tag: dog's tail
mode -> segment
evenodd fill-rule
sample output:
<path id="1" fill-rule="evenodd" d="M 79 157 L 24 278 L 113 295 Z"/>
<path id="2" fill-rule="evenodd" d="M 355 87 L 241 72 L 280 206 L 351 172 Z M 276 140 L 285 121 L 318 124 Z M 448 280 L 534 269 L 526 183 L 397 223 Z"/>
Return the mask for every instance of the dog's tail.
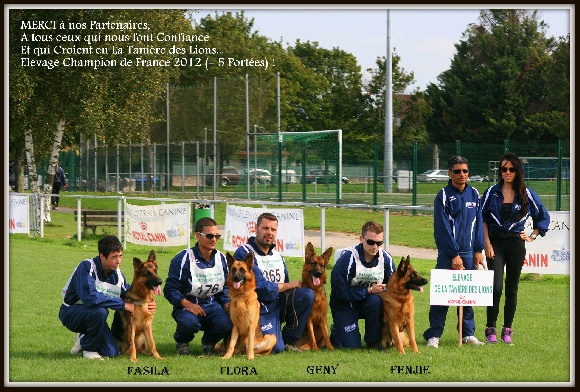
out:
<path id="1" fill-rule="evenodd" d="M 256 354 L 261 353 L 270 353 L 273 348 L 275 345 L 277 340 L 275 335 L 271 334 L 266 334 L 268 335 L 263 335 L 263 340 L 262 340 L 257 344 L 255 346 L 254 350 Z"/>

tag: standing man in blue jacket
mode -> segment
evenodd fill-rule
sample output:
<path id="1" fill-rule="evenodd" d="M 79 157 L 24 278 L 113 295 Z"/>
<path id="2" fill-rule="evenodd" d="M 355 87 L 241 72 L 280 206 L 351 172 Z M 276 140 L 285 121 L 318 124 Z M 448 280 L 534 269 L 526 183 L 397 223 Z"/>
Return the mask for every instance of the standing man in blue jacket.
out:
<path id="1" fill-rule="evenodd" d="M 106 357 L 114 357 L 120 355 L 119 349 L 112 332 L 107 324 L 108 310 L 124 310 L 134 313 L 134 304 L 124 302 L 123 298 L 130 286 L 119 268 L 122 260 L 123 252 L 122 244 L 116 236 L 109 235 L 100 239 L 98 243 L 98 256 L 80 262 L 71 275 L 62 290 L 63 302 L 60 308 L 59 318 L 65 327 L 76 333 L 75 342 L 70 354 L 76 355 L 82 353 L 84 358 L 102 360 Z M 149 312 L 154 313 L 156 308 L 156 302 L 152 301 L 148 306 Z"/>
<path id="2" fill-rule="evenodd" d="M 479 263 L 485 266 L 483 256 L 484 238 L 482 212 L 479 192 L 467 183 L 469 172 L 467 159 L 460 156 L 451 156 L 448 161 L 448 174 L 450 178 L 448 185 L 439 191 L 434 202 L 434 235 L 438 253 L 436 269 L 471 270 L 477 270 Z M 443 332 L 449 306 L 431 305 L 429 313 L 430 326 L 423 334 L 428 347 L 438 348 L 440 338 Z M 462 340 L 464 344 L 483 345 L 475 336 L 475 325 L 473 307 L 463 305 Z"/>
<path id="3" fill-rule="evenodd" d="M 226 258 L 224 254 L 216 249 L 217 243 L 220 237 L 216 221 L 208 216 L 198 220 L 195 225 L 195 235 L 197 242 L 194 247 L 183 250 L 176 255 L 171 261 L 168 274 L 164 288 L 164 296 L 173 306 L 172 315 L 177 324 L 174 336 L 176 343 L 176 350 L 179 355 L 186 355 L 190 353 L 189 343 L 200 330 L 205 332 L 201 338 L 203 355 L 215 355 L 215 346 L 218 342 L 231 333 L 232 325 L 229 315 L 230 301 L 228 297 L 227 279 L 228 273 Z"/>
<path id="4" fill-rule="evenodd" d="M 236 260 L 243 260 L 250 251 L 254 253 L 254 262 L 253 271 L 256 282 L 256 290 L 260 304 L 260 324 L 263 334 L 276 334 L 276 344 L 273 349 L 273 353 L 284 351 L 301 352 L 302 350 L 295 344 L 302 335 L 314 301 L 314 292 L 308 288 L 302 288 L 300 280 L 290 281 L 284 258 L 275 248 L 278 225 L 278 219 L 274 214 L 267 212 L 260 215 L 257 219 L 256 235 L 249 238 L 248 243 L 238 248 L 233 255 Z M 281 330 L 281 323 L 285 324 Z"/>

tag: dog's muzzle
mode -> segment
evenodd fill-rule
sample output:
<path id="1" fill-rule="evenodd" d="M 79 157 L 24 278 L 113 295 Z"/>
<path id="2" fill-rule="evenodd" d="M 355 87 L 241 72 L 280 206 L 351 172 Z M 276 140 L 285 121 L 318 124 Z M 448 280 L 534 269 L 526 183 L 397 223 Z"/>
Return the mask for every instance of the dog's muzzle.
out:
<path id="1" fill-rule="evenodd" d="M 318 270 L 313 270 L 309 272 L 311 279 L 311 280 L 314 286 L 316 286 L 320 285 L 320 278 L 322 275 L 322 271 Z"/>
<path id="2" fill-rule="evenodd" d="M 235 276 L 232 276 L 233 285 L 234 289 L 239 289 L 244 282 L 245 281 L 244 277 L 237 275 L 233 275 Z"/>

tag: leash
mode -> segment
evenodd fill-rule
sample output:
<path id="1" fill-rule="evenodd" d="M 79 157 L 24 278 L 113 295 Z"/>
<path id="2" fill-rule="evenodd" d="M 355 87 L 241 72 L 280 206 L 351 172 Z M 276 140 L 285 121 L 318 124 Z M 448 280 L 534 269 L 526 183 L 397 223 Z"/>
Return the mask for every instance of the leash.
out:
<path id="1" fill-rule="evenodd" d="M 119 353 L 122 354 L 123 354 L 128 351 L 131 345 L 131 343 L 128 338 L 127 340 L 127 346 L 124 350 Z M 133 319 L 132 321 L 133 316 L 134 315 L 128 312 L 126 313 L 128 313 L 127 317 L 131 319 L 131 326 L 133 323 Z M 125 332 L 127 332 L 126 330 L 125 328 Z"/>
<path id="2" fill-rule="evenodd" d="M 295 307 L 295 302 L 296 288 L 295 288 L 291 290 L 292 292 L 291 294 L 292 298 L 291 303 L 293 308 L 294 318 L 294 327 L 290 328 L 290 327 L 287 328 L 292 329 L 298 328 L 298 319 Z M 286 322 L 286 310 L 288 307 L 288 294 L 284 297 L 286 297 L 286 301 L 284 314 L 282 320 L 280 321 L 285 322 Z"/>

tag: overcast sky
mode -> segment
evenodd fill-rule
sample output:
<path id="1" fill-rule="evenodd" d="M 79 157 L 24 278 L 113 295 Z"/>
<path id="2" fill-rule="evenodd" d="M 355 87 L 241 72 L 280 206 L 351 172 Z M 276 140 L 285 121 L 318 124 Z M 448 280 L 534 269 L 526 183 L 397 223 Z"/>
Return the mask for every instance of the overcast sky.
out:
<path id="1" fill-rule="evenodd" d="M 378 9 L 379 5 L 362 7 L 354 5 L 334 5 L 329 8 L 322 6 L 307 9 L 303 6 L 290 6 L 294 9 L 271 5 L 269 9 L 244 8 L 245 14 L 249 19 L 254 18 L 254 27 L 260 34 L 287 45 L 293 45 L 298 38 L 303 42 L 308 40 L 318 42 L 320 47 L 330 49 L 337 47 L 354 55 L 357 59 L 365 77 L 367 68 L 374 68 L 377 57 L 385 56 L 387 41 L 387 9 Z M 409 5 L 406 9 L 394 8 L 390 11 L 390 25 L 391 46 L 394 52 L 401 57 L 401 66 L 408 72 L 414 72 L 416 83 L 411 86 L 409 91 L 417 87 L 423 91 L 429 83 L 436 83 L 438 75 L 449 68 L 451 59 L 455 51 L 454 44 L 458 42 L 470 23 L 477 23 L 480 9 L 474 6 L 450 5 L 449 8 L 413 8 Z M 532 8 L 540 10 L 540 20 L 544 20 L 550 26 L 548 36 L 560 36 L 570 33 L 574 10 L 573 6 L 564 4 L 557 6 L 538 4 L 528 6 L 521 4 L 517 8 Z M 214 8 L 212 12 L 209 5 L 199 11 L 199 18 L 217 10 L 221 12 L 225 8 Z M 241 8 L 230 8 L 229 11 L 237 11 Z"/>

